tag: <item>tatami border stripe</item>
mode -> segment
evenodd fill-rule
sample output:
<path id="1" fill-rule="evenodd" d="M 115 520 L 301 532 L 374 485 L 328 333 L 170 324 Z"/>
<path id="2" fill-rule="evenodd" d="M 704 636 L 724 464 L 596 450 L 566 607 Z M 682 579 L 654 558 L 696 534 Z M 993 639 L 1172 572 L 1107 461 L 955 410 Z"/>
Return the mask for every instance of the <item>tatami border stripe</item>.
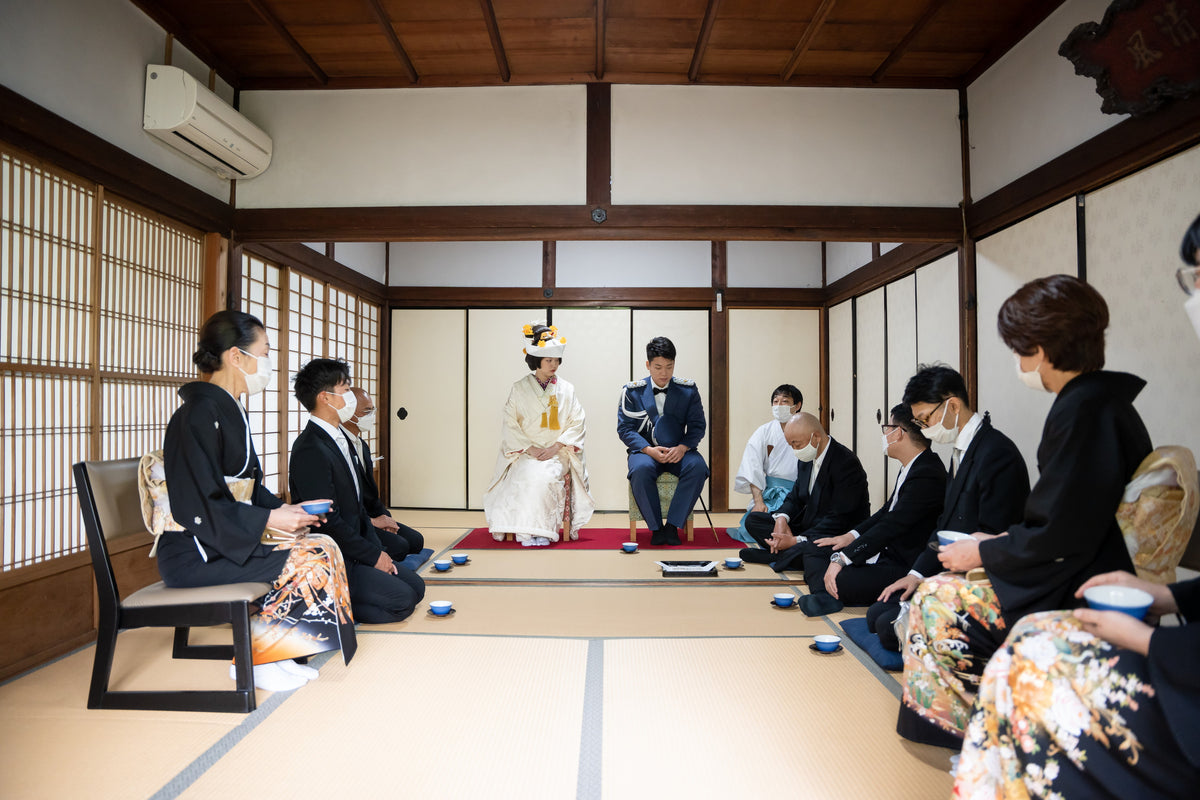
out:
<path id="1" fill-rule="evenodd" d="M 603 745 L 604 639 L 593 638 L 588 644 L 577 783 L 577 800 L 601 800 L 602 794 Z"/>

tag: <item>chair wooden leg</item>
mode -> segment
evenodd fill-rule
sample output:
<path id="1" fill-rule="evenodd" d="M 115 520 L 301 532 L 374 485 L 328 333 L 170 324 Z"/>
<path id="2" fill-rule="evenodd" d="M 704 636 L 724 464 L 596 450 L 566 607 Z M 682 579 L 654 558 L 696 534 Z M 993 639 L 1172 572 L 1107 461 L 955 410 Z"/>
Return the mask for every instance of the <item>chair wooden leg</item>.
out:
<path id="1" fill-rule="evenodd" d="M 686 530 L 687 540 L 692 543 L 694 536 L 694 522 L 693 518 L 689 516 L 686 523 Z"/>
<path id="2" fill-rule="evenodd" d="M 637 543 L 637 527 L 636 522 L 631 520 L 630 525 L 630 541 Z"/>
<path id="3" fill-rule="evenodd" d="M 253 711 L 256 707 L 256 692 L 253 680 L 253 657 L 248 605 L 243 605 L 232 614 L 231 624 L 233 636 L 236 693 L 242 697 L 245 711 Z"/>
<path id="4" fill-rule="evenodd" d="M 88 709 L 98 709 L 104 707 L 104 700 L 107 693 L 118 630 L 115 623 L 102 621 L 99 626 L 90 687 L 87 705 Z"/>

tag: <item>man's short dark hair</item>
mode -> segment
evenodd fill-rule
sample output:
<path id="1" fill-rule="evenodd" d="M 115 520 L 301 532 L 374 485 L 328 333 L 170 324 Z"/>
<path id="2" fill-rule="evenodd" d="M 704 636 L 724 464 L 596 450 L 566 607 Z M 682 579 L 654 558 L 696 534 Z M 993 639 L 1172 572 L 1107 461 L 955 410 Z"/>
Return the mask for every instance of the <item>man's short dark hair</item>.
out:
<path id="1" fill-rule="evenodd" d="M 891 409 L 889 413 L 893 424 L 898 425 L 912 443 L 922 450 L 928 449 L 932 443 L 924 435 L 915 423 L 910 406 L 902 402 Z"/>
<path id="2" fill-rule="evenodd" d="M 1002 340 L 1012 350 L 1022 356 L 1029 356 L 1041 347 L 1048 362 L 1057 370 L 1069 372 L 1087 372 L 1102 369 L 1105 363 L 1105 333 L 1110 319 L 1106 302 L 1094 287 L 1074 276 L 1060 274 L 1036 279 L 1023 285 L 1002 304 L 998 316 L 997 327 Z"/>
<path id="3" fill-rule="evenodd" d="M 674 345 L 668 338 L 659 336 L 652 339 L 646 346 L 647 361 L 653 361 L 656 357 L 661 357 L 674 362 L 676 355 L 676 350 Z"/>
<path id="4" fill-rule="evenodd" d="M 351 378 L 349 365 L 344 359 L 317 358 L 309 362 L 298 371 L 293 381 L 295 396 L 308 411 L 315 411 L 318 395 L 322 392 L 329 392 L 341 383 L 349 383 Z"/>
<path id="5" fill-rule="evenodd" d="M 1200 216 L 1197 216 L 1185 233 L 1181 243 L 1181 257 L 1184 262 L 1191 266 L 1200 266 L 1197 260 L 1197 251 L 1200 251 Z"/>
<path id="6" fill-rule="evenodd" d="M 970 401 L 964 379 L 960 373 L 946 365 L 938 364 L 919 364 L 917 373 L 908 380 L 901 401 L 906 407 L 916 403 L 938 404 L 950 397 L 958 397 L 965 405 L 970 406 Z"/>
<path id="7" fill-rule="evenodd" d="M 798 404 L 803 405 L 803 397 L 800 391 L 796 386 L 788 384 L 782 384 L 775 389 L 772 393 L 771 398 L 772 404 L 777 397 L 786 396 L 792 399 L 792 405 Z"/>

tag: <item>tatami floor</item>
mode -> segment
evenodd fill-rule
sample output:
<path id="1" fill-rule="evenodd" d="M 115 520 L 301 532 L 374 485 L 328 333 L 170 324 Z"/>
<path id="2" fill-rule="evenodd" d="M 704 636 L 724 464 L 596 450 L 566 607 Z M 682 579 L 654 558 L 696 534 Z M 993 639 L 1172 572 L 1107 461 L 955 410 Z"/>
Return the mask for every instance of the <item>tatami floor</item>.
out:
<path id="1" fill-rule="evenodd" d="M 835 655 L 819 655 L 808 649 L 815 634 L 841 632 L 836 623 L 865 609 L 812 619 L 768 605 L 774 591 L 804 588 L 797 575 L 780 577 L 758 564 L 714 581 L 663 580 L 654 566 L 655 553 L 551 550 L 473 550 L 470 565 L 428 578 L 427 600 L 453 599 L 455 615 L 433 619 L 424 604 L 406 623 L 358 627 L 359 651 L 349 668 L 336 655 L 319 657 L 320 679 L 290 694 L 258 693 L 259 709 L 248 715 L 86 710 L 85 702 L 94 648 L 88 646 L 0 686 L 0 798 L 260 798 L 297 795 L 331 798 L 696 798 L 936 798 L 950 795 L 949 751 L 907 743 L 893 733 L 900 685 L 851 644 Z M 114 688 L 229 688 L 226 662 L 170 660 L 170 631 L 140 630 L 121 634 L 114 667 Z M 396 517 L 421 530 L 437 553 L 449 552 L 470 529 L 484 524 L 480 513 L 396 511 Z M 624 514 L 597 514 L 593 527 L 627 527 Z M 737 524 L 737 515 L 713 515 L 718 526 Z M 684 558 L 703 558 L 711 552 L 688 550 Z"/>

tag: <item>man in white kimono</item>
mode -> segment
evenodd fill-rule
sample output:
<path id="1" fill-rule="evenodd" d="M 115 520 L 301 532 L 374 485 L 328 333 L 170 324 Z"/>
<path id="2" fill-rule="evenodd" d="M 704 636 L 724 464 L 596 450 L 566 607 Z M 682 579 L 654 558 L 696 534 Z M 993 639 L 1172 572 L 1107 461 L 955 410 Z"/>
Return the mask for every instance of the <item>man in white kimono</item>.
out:
<path id="1" fill-rule="evenodd" d="M 595 506 L 589 492 L 583 448 L 586 431 L 584 411 L 572 385 L 557 375 L 565 348 L 565 338 L 559 337 L 554 326 L 527 325 L 524 334 L 531 341 L 524 351 L 526 363 L 531 372 L 514 383 L 503 411 L 500 451 L 493 480 L 483 500 L 489 530 L 497 542 L 510 533 L 525 546 L 543 546 L 559 540 L 560 525 L 566 538 L 578 539 L 578 530 L 590 520 Z"/>
<path id="2" fill-rule="evenodd" d="M 771 397 L 772 420 L 759 427 L 748 440 L 735 480 L 735 491 L 742 494 L 752 494 L 752 500 L 747 510 L 747 515 L 752 511 L 771 512 L 776 511 L 793 486 L 797 472 L 797 460 L 783 433 L 784 426 L 792 415 L 802 410 L 803 398 L 799 388 L 789 384 L 782 384 L 774 390 Z M 727 532 L 731 537 L 752 544 L 754 539 L 745 531 L 745 514 L 737 528 L 730 528 Z"/>

